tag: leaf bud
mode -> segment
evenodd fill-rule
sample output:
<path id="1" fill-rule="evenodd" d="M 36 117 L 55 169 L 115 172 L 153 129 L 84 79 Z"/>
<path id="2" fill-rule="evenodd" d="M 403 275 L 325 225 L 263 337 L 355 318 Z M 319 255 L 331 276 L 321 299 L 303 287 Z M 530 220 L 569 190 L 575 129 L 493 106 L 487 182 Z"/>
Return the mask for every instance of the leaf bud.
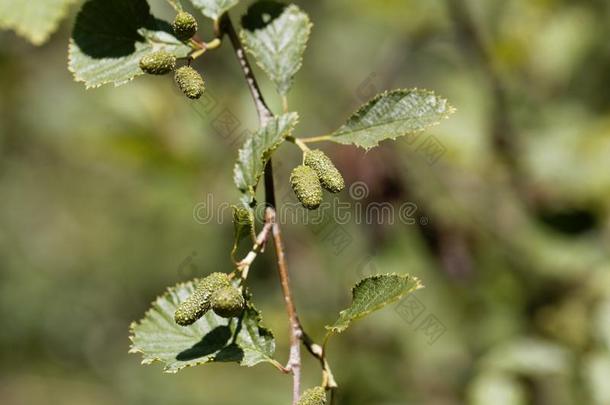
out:
<path id="1" fill-rule="evenodd" d="M 253 216 L 252 211 L 245 207 L 241 206 L 233 206 L 233 220 L 235 225 L 246 226 L 250 227 L 253 223 Z"/>

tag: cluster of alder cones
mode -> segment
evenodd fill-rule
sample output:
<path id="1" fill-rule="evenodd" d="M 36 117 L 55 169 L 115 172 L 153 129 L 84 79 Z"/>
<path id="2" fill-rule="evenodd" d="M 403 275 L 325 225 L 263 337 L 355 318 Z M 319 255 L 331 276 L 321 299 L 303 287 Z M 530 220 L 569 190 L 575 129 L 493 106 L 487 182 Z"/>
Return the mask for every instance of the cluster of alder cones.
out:
<path id="1" fill-rule="evenodd" d="M 175 55 L 165 50 L 156 51 L 144 56 L 140 61 L 139 66 L 145 73 L 153 75 L 164 75 L 174 71 L 175 82 L 183 93 L 190 99 L 198 99 L 203 95 L 205 88 L 205 83 L 203 77 L 193 68 L 187 65 L 177 68 L 177 59 Z M 181 11 L 176 16 L 172 25 L 175 37 L 182 41 L 188 41 L 194 36 L 198 29 L 198 24 L 194 16 L 187 12 Z"/>
<path id="2" fill-rule="evenodd" d="M 344 180 L 341 174 L 327 155 L 320 150 L 308 150 L 304 153 L 303 164 L 294 168 L 291 174 L 290 181 L 292 187 L 298 199 L 305 208 L 312 210 L 317 209 L 323 201 L 323 188 L 332 193 L 337 193 L 343 190 L 345 186 Z"/>

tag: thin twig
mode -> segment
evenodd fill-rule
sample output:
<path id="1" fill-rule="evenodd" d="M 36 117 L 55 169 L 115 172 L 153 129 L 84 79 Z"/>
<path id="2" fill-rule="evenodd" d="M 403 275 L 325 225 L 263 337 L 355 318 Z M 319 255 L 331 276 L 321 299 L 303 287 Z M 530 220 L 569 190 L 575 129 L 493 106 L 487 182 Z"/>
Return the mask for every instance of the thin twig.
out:
<path id="1" fill-rule="evenodd" d="M 300 148 L 302 152 L 306 152 L 311 150 L 310 149 L 302 140 L 303 139 L 292 137 L 294 136 L 288 136 L 287 135 L 286 140 L 295 144 Z"/>
<path id="2" fill-rule="evenodd" d="M 278 271 L 286 308 L 289 320 L 291 333 L 290 336 L 290 350 L 289 359 L 286 368 L 292 372 L 293 376 L 293 405 L 296 405 L 300 396 L 301 355 L 300 350 L 300 342 L 304 335 L 301 327 L 292 297 L 283 243 L 280 228 L 276 221 L 275 215 L 275 211 L 272 207 L 268 207 L 266 212 L 267 222 L 273 223 L 273 237 L 278 263 Z"/>
<path id="3" fill-rule="evenodd" d="M 220 22 L 220 27 L 221 33 L 225 33 L 229 38 L 246 79 L 250 92 L 253 98 L 258 115 L 261 127 L 265 127 L 273 115 L 265 102 L 256 79 L 253 73 L 252 68 L 249 62 L 244 49 L 228 14 L 224 14 Z"/>
<path id="4" fill-rule="evenodd" d="M 273 167 L 272 161 L 273 160 L 269 159 L 265 167 L 264 175 L 265 193 L 265 200 L 266 206 L 271 208 L 275 210 L 276 206 L 276 202 L 274 182 Z"/>
<path id="5" fill-rule="evenodd" d="M 328 389 L 334 390 L 338 387 L 331 369 L 329 364 L 325 356 L 324 348 L 316 343 L 305 333 L 301 326 L 302 334 L 302 339 L 303 343 L 309 352 L 320 361 L 323 372 L 322 386 Z"/>
<path id="6" fill-rule="evenodd" d="M 220 22 L 220 32 L 226 34 L 229 38 L 241 67 L 256 108 L 261 128 L 266 126 L 268 122 L 273 116 L 273 114 L 267 105 L 265 101 L 242 44 L 228 15 L 224 14 Z M 273 182 L 273 164 L 270 158 L 265 166 L 265 180 L 266 204 L 275 208 L 276 205 Z"/>
<path id="7" fill-rule="evenodd" d="M 237 269 L 240 271 L 242 280 L 248 277 L 249 268 L 254 261 L 258 255 L 264 248 L 272 229 L 272 223 L 265 223 L 261 231 L 256 238 L 255 242 L 252 248 L 248 254 L 242 260 L 237 263 Z"/>
<path id="8" fill-rule="evenodd" d="M 304 138 L 299 138 L 300 141 L 304 143 L 313 143 L 318 142 L 329 141 L 332 136 L 333 135 L 328 134 L 327 135 L 323 135 L 319 136 Z"/>

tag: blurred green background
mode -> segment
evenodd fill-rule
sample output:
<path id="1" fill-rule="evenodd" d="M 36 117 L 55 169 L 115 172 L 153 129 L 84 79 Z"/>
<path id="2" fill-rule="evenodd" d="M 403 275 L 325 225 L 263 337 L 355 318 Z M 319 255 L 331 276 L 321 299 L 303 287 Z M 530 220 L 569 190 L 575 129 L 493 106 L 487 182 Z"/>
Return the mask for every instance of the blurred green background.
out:
<path id="1" fill-rule="evenodd" d="M 349 287 L 363 276 L 377 272 L 409 272 L 421 278 L 427 287 L 410 299 L 362 321 L 330 344 L 329 356 L 341 387 L 337 404 L 516 405 L 610 404 L 610 3 L 606 0 L 336 0 L 297 2 L 316 23 L 289 105 L 302 115 L 296 136 L 320 135 L 336 128 L 352 111 L 378 91 L 400 87 L 428 87 L 447 97 L 458 110 L 454 116 L 428 133 L 387 144 L 368 153 L 348 147 L 324 145 L 349 182 L 368 187 L 363 204 L 386 201 L 414 206 L 413 223 L 307 225 L 300 223 L 284 225 L 290 269 L 298 307 L 306 329 L 319 341 L 324 328 L 349 301 Z M 197 63 L 207 81 L 210 97 L 197 103 L 186 101 L 169 78 L 140 77 L 126 86 L 85 90 L 66 69 L 66 53 L 72 17 L 46 45 L 36 48 L 9 32 L 0 33 L 0 397 L 3 404 L 288 404 L 291 380 L 266 364 L 247 370 L 231 364 L 215 364 L 166 375 L 160 365 L 140 367 L 138 355 L 127 355 L 129 322 L 141 318 L 149 303 L 169 285 L 214 271 L 229 270 L 232 226 L 228 217 L 203 224 L 198 211 L 212 194 L 215 205 L 238 200 L 232 182 L 232 167 L 243 131 L 256 129 L 256 115 L 231 49 L 225 45 Z M 279 359 L 287 356 L 287 323 L 272 256 L 266 255 L 252 268 L 252 288 L 266 324 L 276 333 Z M 281 201 L 294 201 L 287 186 L 288 172 L 300 159 L 297 149 L 288 144 L 276 155 L 277 181 Z M 305 386 L 318 384 L 319 368 L 312 359 L 305 360 Z M 164 1 L 150 1 L 158 16 L 173 17 Z M 271 85 L 260 75 L 271 106 L 279 106 Z M 231 11 L 235 21 L 248 4 Z M 239 119 L 228 132 L 226 117 Z M 212 30 L 207 23 L 201 33 L 208 38 Z"/>

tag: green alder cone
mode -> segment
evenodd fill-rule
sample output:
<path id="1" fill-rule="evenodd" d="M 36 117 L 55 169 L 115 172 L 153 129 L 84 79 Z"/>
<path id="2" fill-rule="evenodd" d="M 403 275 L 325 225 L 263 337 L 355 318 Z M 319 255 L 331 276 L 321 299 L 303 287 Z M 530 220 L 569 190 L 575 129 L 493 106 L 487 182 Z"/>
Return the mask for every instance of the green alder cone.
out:
<path id="1" fill-rule="evenodd" d="M 343 190 L 345 186 L 344 179 L 329 157 L 321 150 L 311 150 L 306 152 L 305 153 L 304 162 L 306 166 L 310 167 L 315 170 L 321 183 L 322 187 L 333 193 L 337 193 Z"/>
<path id="2" fill-rule="evenodd" d="M 187 97 L 191 99 L 199 99 L 203 95 L 205 88 L 205 84 L 203 78 L 196 70 L 189 66 L 183 66 L 176 70 L 175 75 L 175 80 L 178 86 Z"/>
<path id="3" fill-rule="evenodd" d="M 200 281 L 194 293 L 185 301 L 181 303 L 175 312 L 174 319 L 177 324 L 183 326 L 187 326 L 192 324 L 202 317 L 205 313 L 209 311 L 211 307 L 211 297 L 214 292 L 230 286 L 230 280 L 227 274 L 223 273 L 213 273 Z"/>
<path id="4" fill-rule="evenodd" d="M 298 405 L 326 405 L 326 393 L 324 387 L 319 386 L 319 387 L 312 388 L 305 391 L 299 400 Z"/>
<path id="5" fill-rule="evenodd" d="M 194 16 L 187 12 L 182 11 L 176 15 L 173 24 L 173 30 L 176 37 L 177 38 L 182 41 L 186 41 L 194 36 L 198 29 L 198 24 Z"/>
<path id="6" fill-rule="evenodd" d="M 164 51 L 157 51 L 142 57 L 139 63 L 140 68 L 147 74 L 158 75 L 163 75 L 168 73 L 172 71 L 176 68 L 176 56 L 171 53 Z"/>
<path id="7" fill-rule="evenodd" d="M 239 316 L 245 308 L 245 301 L 243 295 L 239 289 L 233 286 L 229 286 L 216 291 L 212 294 L 211 303 L 213 311 L 219 316 L 226 318 L 230 318 Z"/>
<path id="8" fill-rule="evenodd" d="M 315 171 L 311 168 L 304 165 L 300 165 L 293 170 L 290 178 L 291 186 L 297 197 L 304 207 L 311 210 L 318 208 L 322 201 L 322 187 L 319 179 Z"/>

